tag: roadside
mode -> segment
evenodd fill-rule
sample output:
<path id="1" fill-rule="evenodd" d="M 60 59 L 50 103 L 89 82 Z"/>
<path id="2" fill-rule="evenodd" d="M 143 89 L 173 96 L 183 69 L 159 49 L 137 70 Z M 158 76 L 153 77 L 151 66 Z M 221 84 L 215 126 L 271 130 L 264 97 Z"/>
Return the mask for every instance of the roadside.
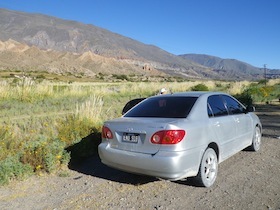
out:
<path id="1" fill-rule="evenodd" d="M 23 181 L 12 182 L 9 186 L 0 187 L 0 209 L 119 209 L 236 209 L 280 209 L 280 181 L 279 177 L 280 171 L 280 105 L 257 105 L 257 112 L 263 124 L 263 130 L 262 147 L 260 151 L 256 153 L 247 151 L 243 151 L 227 160 L 219 165 L 219 172 L 217 180 L 213 187 L 209 188 L 203 188 L 197 187 L 190 181 L 182 181 L 172 182 L 156 179 L 152 177 L 140 176 L 118 171 L 110 168 L 102 164 L 98 156 L 92 157 L 84 161 L 78 165 L 73 166 L 68 171 L 67 177 L 61 177 L 53 175 L 49 175 L 40 177 L 35 176 Z"/>

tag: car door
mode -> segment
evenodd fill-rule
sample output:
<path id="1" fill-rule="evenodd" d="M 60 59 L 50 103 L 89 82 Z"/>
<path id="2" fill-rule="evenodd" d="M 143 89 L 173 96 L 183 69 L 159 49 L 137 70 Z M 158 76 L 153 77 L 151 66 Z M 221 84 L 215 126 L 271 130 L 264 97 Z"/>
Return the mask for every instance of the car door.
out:
<path id="1" fill-rule="evenodd" d="M 222 98 L 220 95 L 213 95 L 208 97 L 208 112 L 210 124 L 216 138 L 215 140 L 219 143 L 220 153 L 220 160 L 222 161 L 230 156 L 234 153 L 234 149 L 233 145 L 236 140 L 236 124 L 234 123 L 234 119 L 233 117 L 229 115 L 228 111 Z"/>
<path id="2" fill-rule="evenodd" d="M 236 129 L 236 138 L 234 143 L 233 141 L 233 147 L 238 151 L 239 151 L 250 145 L 252 136 L 252 121 L 250 116 L 246 113 L 246 109 L 243 105 L 233 98 L 227 95 L 222 96 L 230 115 L 234 118 L 234 121 Z"/>

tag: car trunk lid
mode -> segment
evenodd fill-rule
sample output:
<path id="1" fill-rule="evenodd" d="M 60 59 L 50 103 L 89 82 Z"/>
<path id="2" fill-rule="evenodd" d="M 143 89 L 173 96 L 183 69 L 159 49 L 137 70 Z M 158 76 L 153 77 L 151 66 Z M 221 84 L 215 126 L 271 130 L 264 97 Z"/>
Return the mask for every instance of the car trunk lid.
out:
<path id="1" fill-rule="evenodd" d="M 122 150 L 142 153 L 149 154 L 154 154 L 158 152 L 161 146 L 160 144 L 155 144 L 151 143 L 150 139 L 153 134 L 158 131 L 166 129 L 166 128 L 170 123 L 174 122 L 174 119 L 148 118 L 136 118 L 122 117 L 124 118 L 119 118 L 106 122 L 104 125 L 108 127 L 112 132 L 114 136 L 113 140 L 109 140 L 109 145 L 113 148 Z"/>

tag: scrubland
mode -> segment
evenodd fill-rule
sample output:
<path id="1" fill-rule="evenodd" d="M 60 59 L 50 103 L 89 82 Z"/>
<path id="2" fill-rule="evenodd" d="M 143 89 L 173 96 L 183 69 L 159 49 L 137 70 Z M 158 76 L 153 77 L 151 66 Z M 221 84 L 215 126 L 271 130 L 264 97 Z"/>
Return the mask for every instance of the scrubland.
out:
<path id="1" fill-rule="evenodd" d="M 0 176 L 0 184 L 7 184 L 12 179 L 23 179 L 31 174 L 56 173 L 61 176 L 65 176 L 65 169 L 71 160 L 77 159 L 90 156 L 96 153 L 96 149 L 101 139 L 100 133 L 102 124 L 105 120 L 120 116 L 122 109 L 126 102 L 133 98 L 144 97 L 148 97 L 157 94 L 161 88 L 165 88 L 170 92 L 175 92 L 197 90 L 223 91 L 236 96 L 241 101 L 246 104 L 255 103 L 277 103 L 280 97 L 280 80 L 262 81 L 256 82 L 240 81 L 236 82 L 218 81 L 142 82 L 131 82 L 127 81 L 111 82 L 65 82 L 42 80 L 38 81 L 34 79 L 26 77 L 20 78 L 8 78 L 0 80 Z"/>

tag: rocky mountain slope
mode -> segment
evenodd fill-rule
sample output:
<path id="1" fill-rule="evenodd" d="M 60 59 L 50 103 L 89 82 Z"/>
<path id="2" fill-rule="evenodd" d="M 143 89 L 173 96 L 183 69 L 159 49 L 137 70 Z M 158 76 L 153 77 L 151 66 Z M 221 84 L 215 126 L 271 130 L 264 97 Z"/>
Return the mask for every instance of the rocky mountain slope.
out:
<path id="1" fill-rule="evenodd" d="M 132 39 L 95 26 L 48 16 L 39 14 L 32 14 L 2 9 L 0 9 L 0 69 L 4 70 L 9 69 L 20 69 L 42 71 L 46 71 L 54 73 L 61 73 L 70 72 L 76 74 L 77 72 L 86 76 L 92 76 L 99 73 L 118 74 L 125 74 L 170 75 L 188 78 L 241 79 L 249 79 L 258 78 L 259 72 L 253 67 L 249 69 L 239 65 L 224 65 L 222 69 L 194 59 L 186 56 L 176 56 L 157 47 L 152 45 L 147 45 Z"/>
<path id="2" fill-rule="evenodd" d="M 90 51 L 78 54 L 79 53 L 74 53 L 50 50 L 42 50 L 35 46 L 31 46 L 10 39 L 4 42 L 0 41 L 0 70 L 20 70 L 38 72 L 46 72 L 63 75 L 68 73 L 77 76 L 81 76 L 94 77 L 97 73 L 110 74 L 134 74 L 160 75 L 164 73 L 152 68 L 146 68 L 131 62 L 124 60 L 119 60 L 114 58 L 106 57 L 95 54 Z"/>
<path id="3" fill-rule="evenodd" d="M 263 74 L 263 70 L 241 61 L 239 61 L 235 59 L 224 59 L 214 56 L 199 54 L 183 54 L 185 55 L 180 55 L 180 57 L 184 58 L 208 67 L 213 69 L 213 71 L 217 72 L 221 75 L 226 78 L 240 78 L 238 79 L 246 78 L 252 76 L 261 77 Z"/>

